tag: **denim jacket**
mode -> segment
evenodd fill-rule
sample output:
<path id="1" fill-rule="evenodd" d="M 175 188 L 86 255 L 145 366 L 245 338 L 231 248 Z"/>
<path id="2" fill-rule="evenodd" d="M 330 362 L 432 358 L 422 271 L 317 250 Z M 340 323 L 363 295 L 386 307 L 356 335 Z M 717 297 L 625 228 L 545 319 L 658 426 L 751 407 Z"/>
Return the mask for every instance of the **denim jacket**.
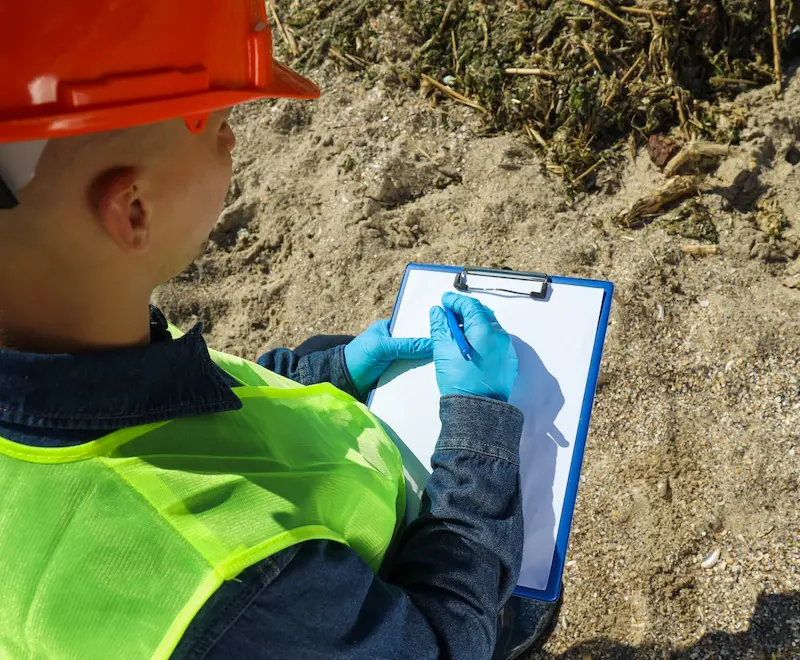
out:
<path id="1" fill-rule="evenodd" d="M 432 459 L 433 471 L 421 504 L 421 515 L 395 538 L 393 554 L 376 576 L 349 547 L 326 541 L 303 542 L 256 564 L 222 586 L 197 614 L 172 657 L 176 658 L 219 660 L 231 658 L 285 659 L 491 658 L 496 644 L 498 614 L 516 585 L 521 557 L 522 525 L 518 470 L 518 451 L 523 415 L 510 405 L 486 399 L 452 395 L 441 400 L 442 431 Z M 120 428 L 184 416 L 229 411 L 242 405 L 232 391 L 238 384 L 212 362 L 198 326 L 177 341 L 170 338 L 162 314 L 152 310 L 150 345 L 84 355 L 39 355 L 0 349 L 0 437 L 34 446 L 65 447 L 89 441 Z M 327 381 L 355 396 L 341 346 L 302 357 L 282 348 L 261 357 L 260 364 L 303 385 Z"/>

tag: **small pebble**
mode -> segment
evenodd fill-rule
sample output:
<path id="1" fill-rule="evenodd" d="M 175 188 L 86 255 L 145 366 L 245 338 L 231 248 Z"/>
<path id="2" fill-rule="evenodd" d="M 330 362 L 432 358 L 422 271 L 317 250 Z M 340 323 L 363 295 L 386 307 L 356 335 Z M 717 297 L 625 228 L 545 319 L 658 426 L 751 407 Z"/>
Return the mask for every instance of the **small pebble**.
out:
<path id="1" fill-rule="evenodd" d="M 701 568 L 708 570 L 712 569 L 718 562 L 720 558 L 721 553 L 719 549 L 715 549 L 711 554 L 707 556 L 701 564 Z"/>
<path id="2" fill-rule="evenodd" d="M 711 303 L 707 300 L 700 300 L 699 303 L 700 307 L 704 308 L 708 308 L 710 304 Z"/>

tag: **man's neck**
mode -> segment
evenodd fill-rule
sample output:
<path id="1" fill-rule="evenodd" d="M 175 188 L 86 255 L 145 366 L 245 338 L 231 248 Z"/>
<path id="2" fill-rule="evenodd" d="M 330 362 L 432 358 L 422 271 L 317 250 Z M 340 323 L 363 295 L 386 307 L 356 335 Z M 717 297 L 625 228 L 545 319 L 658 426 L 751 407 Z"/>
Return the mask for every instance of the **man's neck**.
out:
<path id="1" fill-rule="evenodd" d="M 114 288 L 99 275 L 96 281 L 83 287 L 79 283 L 40 277 L 30 280 L 16 273 L 10 279 L 7 272 L 0 272 L 0 348 L 45 354 L 90 352 L 148 344 L 150 339 L 149 312 L 149 291 L 134 292 L 124 282 Z"/>
<path id="2" fill-rule="evenodd" d="M 62 331 L 50 332 L 38 328 L 32 329 L 24 327 L 10 327 L 0 324 L 0 350 L 7 349 L 31 353 L 46 354 L 72 354 L 102 351 L 148 344 L 150 340 L 149 325 L 144 333 L 135 334 L 131 333 L 120 334 L 115 337 L 108 335 L 102 337 L 97 333 L 80 333 L 68 334 Z M 90 336 L 95 334 L 99 336 Z"/>

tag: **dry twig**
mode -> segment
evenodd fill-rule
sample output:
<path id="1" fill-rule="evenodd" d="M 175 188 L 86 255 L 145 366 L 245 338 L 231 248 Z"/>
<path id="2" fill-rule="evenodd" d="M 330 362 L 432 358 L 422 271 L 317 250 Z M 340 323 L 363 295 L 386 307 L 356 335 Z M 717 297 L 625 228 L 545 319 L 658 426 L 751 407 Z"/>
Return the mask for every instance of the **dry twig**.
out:
<path id="1" fill-rule="evenodd" d="M 644 224 L 645 220 L 654 217 L 667 205 L 696 194 L 703 190 L 702 177 L 690 176 L 681 176 L 672 179 L 659 191 L 645 196 L 636 201 L 627 212 L 622 215 L 617 221 L 624 227 L 631 228 Z"/>
<path id="2" fill-rule="evenodd" d="M 645 9 L 636 7 L 618 6 L 616 8 L 619 12 L 623 13 L 627 13 L 640 15 L 651 16 L 668 17 L 669 13 L 664 11 L 658 10 Z"/>
<path id="3" fill-rule="evenodd" d="M 534 76 L 551 79 L 555 79 L 559 76 L 556 72 L 540 68 L 507 68 L 503 71 L 508 75 L 513 75 Z"/>
<path id="4" fill-rule="evenodd" d="M 449 19 L 458 1 L 459 0 L 450 0 L 446 8 L 436 33 L 434 34 L 420 47 L 419 52 L 421 54 L 425 53 L 442 35 Z"/>
<path id="5" fill-rule="evenodd" d="M 594 50 L 591 45 L 585 39 L 581 38 L 581 44 L 584 49 L 590 56 L 593 64 L 596 69 L 602 74 L 603 70 L 598 59 Z"/>
<path id="6" fill-rule="evenodd" d="M 715 255 L 719 253 L 719 246 L 715 245 L 705 245 L 689 244 L 681 247 L 681 251 L 686 254 L 701 256 Z"/>
<path id="7" fill-rule="evenodd" d="M 525 128 L 529 136 L 535 141 L 543 148 L 547 148 L 548 144 L 539 132 L 530 124 L 526 124 Z"/>
<path id="8" fill-rule="evenodd" d="M 770 0 L 772 37 L 773 49 L 774 67 L 775 89 L 776 95 L 780 94 L 782 86 L 782 76 L 778 30 L 777 15 L 776 0 Z"/>
<path id="9" fill-rule="evenodd" d="M 446 8 L 440 23 L 438 30 L 438 35 L 441 36 L 448 21 L 458 1 L 459 0 L 450 0 Z"/>
<path id="10" fill-rule="evenodd" d="M 279 31 L 286 42 L 290 51 L 294 57 L 298 57 L 300 53 L 296 41 L 287 28 L 285 28 L 280 19 L 276 7 L 275 0 L 269 0 L 269 4 L 273 19 Z"/>
<path id="11" fill-rule="evenodd" d="M 335 57 L 347 65 L 353 64 L 362 69 L 368 65 L 367 61 L 347 53 L 343 53 L 333 46 L 330 46 L 328 51 L 330 55 Z"/>
<path id="12" fill-rule="evenodd" d="M 635 71 L 641 64 L 644 58 L 644 54 L 640 53 L 637 58 L 623 76 L 619 83 L 614 85 L 604 99 L 602 103 L 602 107 L 608 107 L 616 97 L 619 91 L 629 80 Z"/>
<path id="13" fill-rule="evenodd" d="M 709 78 L 709 83 L 713 86 L 724 86 L 728 85 L 737 86 L 743 85 L 752 86 L 757 86 L 760 84 L 755 81 L 739 78 L 733 78 L 718 76 L 713 76 Z"/>
<path id="14" fill-rule="evenodd" d="M 675 101 L 678 114 L 680 121 L 680 128 L 684 138 L 688 140 L 693 136 L 689 133 L 687 116 L 683 104 L 682 96 L 679 89 L 676 86 L 673 93 L 673 98 Z"/>
<path id="15" fill-rule="evenodd" d="M 603 5 L 593 0 L 578 0 L 580 3 L 598 10 L 627 27 L 632 27 L 631 23 L 623 19 L 619 16 Z"/>
<path id="16" fill-rule="evenodd" d="M 697 161 L 702 158 L 721 158 L 725 156 L 729 153 L 729 147 L 725 145 L 721 145 L 709 142 L 695 140 L 686 144 L 676 156 L 669 161 L 664 170 L 665 176 L 669 178 L 678 172 L 683 166 Z"/>
<path id="17" fill-rule="evenodd" d="M 573 184 L 577 184 L 593 172 L 604 163 L 607 162 L 602 158 L 587 169 L 581 174 L 576 178 L 574 179 Z"/>
<path id="18" fill-rule="evenodd" d="M 482 30 L 483 36 L 482 50 L 484 53 L 487 51 L 489 44 L 489 34 L 488 25 L 485 18 L 481 15 L 478 20 Z"/>
<path id="19" fill-rule="evenodd" d="M 437 81 L 426 74 L 421 74 L 421 79 L 445 94 L 454 100 L 462 104 L 477 110 L 485 114 L 489 114 L 485 108 L 475 101 L 467 97 L 460 94 L 449 87 Z"/>

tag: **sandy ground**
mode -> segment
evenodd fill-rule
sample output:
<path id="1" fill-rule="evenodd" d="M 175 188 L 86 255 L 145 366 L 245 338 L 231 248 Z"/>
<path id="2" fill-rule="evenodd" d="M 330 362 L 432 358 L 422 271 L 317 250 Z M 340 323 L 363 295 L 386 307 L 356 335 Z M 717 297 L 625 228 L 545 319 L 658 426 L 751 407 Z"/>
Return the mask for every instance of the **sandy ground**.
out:
<path id="1" fill-rule="evenodd" d="M 642 194 L 658 189 L 664 177 L 642 151 L 600 193 L 571 199 L 523 138 L 515 136 L 480 137 L 478 120 L 467 110 L 434 109 L 411 92 L 363 87 L 352 75 L 337 73 L 329 63 L 315 74 L 327 92 L 319 103 L 266 103 L 237 110 L 234 118 L 240 143 L 229 202 L 206 254 L 190 270 L 158 291 L 155 302 L 183 326 L 202 319 L 210 345 L 251 358 L 275 346 L 293 346 L 316 333 L 355 333 L 390 313 L 405 264 L 410 261 L 509 267 L 612 280 L 617 289 L 582 478 L 564 582 L 566 595 L 556 631 L 535 658 L 800 658 L 800 456 L 800 289 L 791 287 L 800 274 L 800 76 L 794 76 L 783 99 L 775 102 L 769 89 L 750 93 L 735 104 L 749 119 L 740 145 L 723 161 L 698 205 L 719 236 L 718 255 L 686 255 L 681 248 L 699 242 L 670 231 L 663 218 L 637 230 L 623 229 L 613 220 Z M 713 569 L 700 563 L 716 549 L 722 554 Z"/>

